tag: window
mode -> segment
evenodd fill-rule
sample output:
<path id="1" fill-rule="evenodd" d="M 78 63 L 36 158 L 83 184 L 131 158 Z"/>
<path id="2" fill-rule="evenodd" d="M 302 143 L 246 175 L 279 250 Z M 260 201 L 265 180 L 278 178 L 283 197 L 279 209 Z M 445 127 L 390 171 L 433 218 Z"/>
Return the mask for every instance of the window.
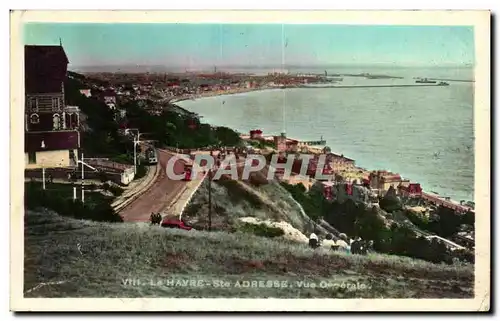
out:
<path id="1" fill-rule="evenodd" d="M 29 98 L 28 100 L 28 104 L 30 111 L 38 111 L 38 100 L 35 98 Z"/>
<path id="2" fill-rule="evenodd" d="M 31 164 L 36 164 L 36 152 L 28 152 L 28 163 Z"/>
<path id="3" fill-rule="evenodd" d="M 59 115 L 58 114 L 54 114 L 53 117 L 53 130 L 59 130 L 61 126 L 61 120 Z"/>
<path id="4" fill-rule="evenodd" d="M 60 101 L 59 98 L 52 98 L 52 110 L 55 111 L 59 110 L 60 109 L 59 102 Z"/>
<path id="5" fill-rule="evenodd" d="M 33 124 L 38 124 L 39 122 L 39 118 L 38 114 L 32 114 L 30 117 L 30 123 Z"/>

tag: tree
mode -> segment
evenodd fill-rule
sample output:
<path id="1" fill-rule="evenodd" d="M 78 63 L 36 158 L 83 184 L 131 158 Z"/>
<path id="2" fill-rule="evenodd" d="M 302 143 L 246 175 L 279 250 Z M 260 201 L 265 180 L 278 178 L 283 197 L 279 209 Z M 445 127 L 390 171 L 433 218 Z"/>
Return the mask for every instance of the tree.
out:
<path id="1" fill-rule="evenodd" d="M 403 208 L 402 202 L 399 199 L 396 194 L 395 187 L 391 186 L 384 197 L 381 199 L 379 203 L 381 208 L 390 213 L 400 210 Z"/>
<path id="2" fill-rule="evenodd" d="M 368 240 L 372 240 L 376 243 L 377 242 L 381 242 L 383 238 L 387 237 L 386 229 L 384 220 L 380 217 L 378 211 L 376 207 L 372 207 L 371 209 L 360 209 L 359 212 L 360 215 L 356 218 L 355 225 L 356 234 L 364 239 Z"/>

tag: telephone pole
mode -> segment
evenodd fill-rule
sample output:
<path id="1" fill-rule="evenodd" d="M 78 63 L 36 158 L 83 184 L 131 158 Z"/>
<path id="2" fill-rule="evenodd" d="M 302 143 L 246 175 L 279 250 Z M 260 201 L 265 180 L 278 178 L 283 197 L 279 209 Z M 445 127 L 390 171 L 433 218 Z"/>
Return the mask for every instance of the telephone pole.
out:
<path id="1" fill-rule="evenodd" d="M 212 172 L 212 168 L 210 168 L 208 174 L 208 230 L 211 231 L 212 220 L 212 213 L 211 190 Z"/>
<path id="2" fill-rule="evenodd" d="M 81 158 L 81 159 L 76 162 L 82 164 L 81 175 L 81 187 L 82 199 L 82 203 L 84 203 L 84 195 L 85 191 L 84 186 L 84 167 L 86 166 L 95 171 L 95 172 L 99 171 L 97 169 L 84 162 L 84 155 L 82 151 Z M 74 195 L 76 195 L 75 193 Z"/>

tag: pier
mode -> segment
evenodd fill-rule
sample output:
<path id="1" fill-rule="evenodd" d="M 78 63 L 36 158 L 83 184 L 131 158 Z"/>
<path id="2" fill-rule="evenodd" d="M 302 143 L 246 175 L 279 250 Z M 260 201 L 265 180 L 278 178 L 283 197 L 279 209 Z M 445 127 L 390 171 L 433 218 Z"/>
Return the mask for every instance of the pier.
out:
<path id="1" fill-rule="evenodd" d="M 297 140 L 301 145 L 312 146 L 317 146 L 326 145 L 326 140 L 310 141 L 303 141 Z"/>

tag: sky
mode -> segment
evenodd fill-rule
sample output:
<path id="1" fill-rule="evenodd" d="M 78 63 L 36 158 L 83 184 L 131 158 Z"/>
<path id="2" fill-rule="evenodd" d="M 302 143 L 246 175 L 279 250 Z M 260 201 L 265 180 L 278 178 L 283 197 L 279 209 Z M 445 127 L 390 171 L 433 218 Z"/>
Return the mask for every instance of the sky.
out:
<path id="1" fill-rule="evenodd" d="M 23 28 L 24 44 L 35 45 L 58 45 L 60 38 L 69 59 L 71 67 L 119 65 L 155 65 L 193 68 L 228 65 L 262 67 L 289 65 L 365 65 L 384 64 L 410 66 L 474 65 L 474 36 L 473 27 L 461 26 L 407 26 L 353 25 L 227 24 L 162 24 L 142 23 L 130 24 L 74 23 L 28 23 Z"/>

